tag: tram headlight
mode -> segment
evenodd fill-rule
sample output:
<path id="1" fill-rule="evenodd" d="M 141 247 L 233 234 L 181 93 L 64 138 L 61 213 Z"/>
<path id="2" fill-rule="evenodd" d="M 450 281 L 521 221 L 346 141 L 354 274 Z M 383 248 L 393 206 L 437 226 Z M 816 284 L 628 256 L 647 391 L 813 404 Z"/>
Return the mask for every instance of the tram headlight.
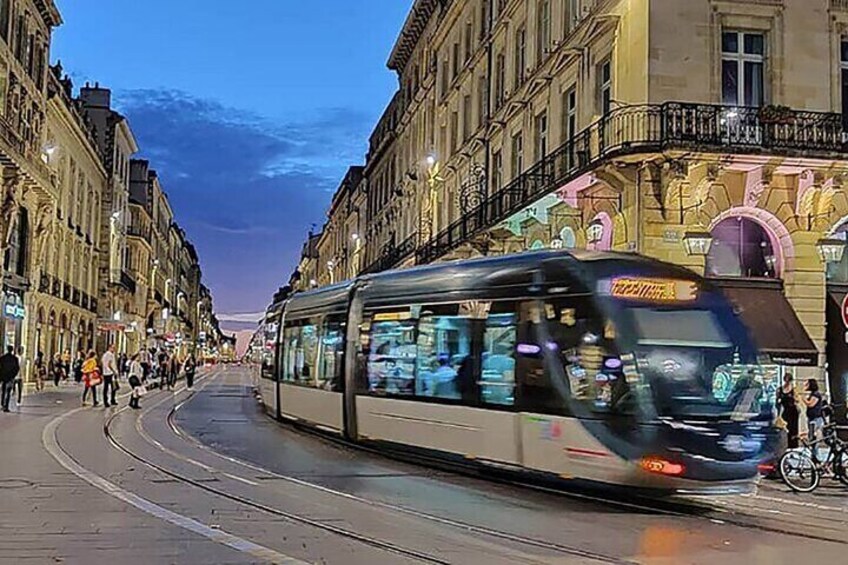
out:
<path id="1" fill-rule="evenodd" d="M 643 470 L 653 473 L 671 476 L 681 476 L 685 471 L 685 466 L 680 463 L 675 463 L 659 457 L 649 456 L 645 456 L 640 460 L 639 465 Z"/>

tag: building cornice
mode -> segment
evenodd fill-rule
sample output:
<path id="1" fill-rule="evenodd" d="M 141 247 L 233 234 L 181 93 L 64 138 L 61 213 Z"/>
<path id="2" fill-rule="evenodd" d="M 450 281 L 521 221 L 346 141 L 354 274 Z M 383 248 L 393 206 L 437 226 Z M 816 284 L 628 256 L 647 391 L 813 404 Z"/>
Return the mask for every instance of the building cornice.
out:
<path id="1" fill-rule="evenodd" d="M 47 26 L 52 28 L 60 26 L 63 22 L 61 15 L 53 0 L 34 0 L 34 3 L 42 19 Z"/>
<path id="2" fill-rule="evenodd" d="M 388 68 L 399 72 L 404 69 L 431 17 L 438 7 L 445 7 L 453 0 L 416 0 L 405 21 L 400 34 L 393 48 L 387 63 Z"/>

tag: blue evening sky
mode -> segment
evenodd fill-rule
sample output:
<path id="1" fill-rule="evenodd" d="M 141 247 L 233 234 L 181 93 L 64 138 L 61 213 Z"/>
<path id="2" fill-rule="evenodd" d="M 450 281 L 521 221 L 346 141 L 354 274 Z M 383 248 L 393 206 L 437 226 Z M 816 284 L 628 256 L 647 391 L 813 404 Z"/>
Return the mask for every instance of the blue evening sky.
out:
<path id="1" fill-rule="evenodd" d="M 198 247 L 206 282 L 212 288 L 219 312 L 260 311 L 295 267 L 305 235 L 312 223 L 322 225 L 328 201 L 349 164 L 363 163 L 369 133 L 398 84 L 395 76 L 384 65 L 413 0 L 244 0 L 240 2 L 194 0 L 56 0 L 66 23 L 55 32 L 52 60 L 59 59 L 78 87 L 88 80 L 112 88 L 116 107 L 129 117 L 144 156 L 159 172 L 178 219 Z"/>

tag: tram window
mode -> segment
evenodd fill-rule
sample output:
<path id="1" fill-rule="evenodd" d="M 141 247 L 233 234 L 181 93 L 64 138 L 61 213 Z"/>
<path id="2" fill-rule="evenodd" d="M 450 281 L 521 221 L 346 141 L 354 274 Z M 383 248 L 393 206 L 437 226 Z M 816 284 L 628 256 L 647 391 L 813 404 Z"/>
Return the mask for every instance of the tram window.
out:
<path id="1" fill-rule="evenodd" d="M 318 381 L 319 387 L 326 390 L 339 391 L 341 387 L 342 373 L 342 363 L 344 348 L 344 323 L 340 321 L 333 321 L 328 319 L 324 322 L 321 339 L 319 356 Z"/>
<path id="2" fill-rule="evenodd" d="M 305 325 L 300 328 L 300 342 L 297 350 L 295 362 L 295 377 L 298 383 L 310 386 L 314 386 L 316 377 L 315 372 L 316 357 L 318 348 L 318 333 L 316 325 Z"/>
<path id="3" fill-rule="evenodd" d="M 370 393 L 375 394 L 410 396 L 414 394 L 416 349 L 415 334 L 415 321 L 410 319 L 380 319 L 376 315 L 370 326 L 370 348 L 367 367 L 368 389 Z"/>
<path id="4" fill-rule="evenodd" d="M 282 380 L 286 382 L 293 382 L 296 380 L 295 373 L 295 363 L 297 355 L 298 345 L 300 334 L 300 328 L 294 327 L 288 327 L 284 329 L 283 339 L 284 341 L 284 356 Z"/>
<path id="5" fill-rule="evenodd" d="M 435 308 L 423 307 L 418 324 L 417 355 L 417 374 L 415 384 L 415 391 L 418 396 L 452 399 L 461 399 L 463 391 L 473 390 L 473 368 L 470 362 L 472 334 L 471 319 L 457 315 L 458 307 L 454 305 Z"/>
<path id="6" fill-rule="evenodd" d="M 482 373 L 480 383 L 480 391 L 482 402 L 488 404 L 513 405 L 515 401 L 515 363 L 516 329 L 516 315 L 512 313 L 490 314 L 486 321 L 483 346 L 482 361 Z"/>

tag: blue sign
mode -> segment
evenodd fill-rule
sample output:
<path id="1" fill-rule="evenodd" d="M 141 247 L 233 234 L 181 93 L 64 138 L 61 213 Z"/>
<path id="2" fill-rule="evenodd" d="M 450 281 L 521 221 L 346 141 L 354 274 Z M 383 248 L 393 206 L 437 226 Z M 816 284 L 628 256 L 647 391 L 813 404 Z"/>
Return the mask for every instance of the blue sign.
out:
<path id="1" fill-rule="evenodd" d="M 11 303 L 6 303 L 3 310 L 4 316 L 8 318 L 21 319 L 25 318 L 26 312 L 25 308 Z"/>

